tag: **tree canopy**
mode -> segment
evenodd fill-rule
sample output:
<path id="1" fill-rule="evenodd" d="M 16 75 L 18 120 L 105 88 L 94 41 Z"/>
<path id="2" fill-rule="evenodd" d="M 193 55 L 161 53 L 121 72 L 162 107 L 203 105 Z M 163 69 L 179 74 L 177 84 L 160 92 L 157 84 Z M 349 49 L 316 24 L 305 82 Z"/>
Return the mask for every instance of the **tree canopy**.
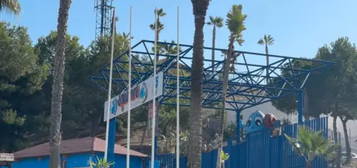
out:
<path id="1" fill-rule="evenodd" d="M 0 130 L 4 136 L 0 141 L 0 149 L 9 152 L 15 151 L 29 145 L 41 143 L 47 141 L 49 122 L 53 59 L 55 54 L 56 40 L 57 32 L 52 32 L 46 36 L 39 38 L 33 47 L 28 36 L 26 29 L 22 27 L 13 27 L 1 22 L 0 27 L 0 60 L 6 60 L 0 62 Z M 106 93 L 96 87 L 88 77 L 98 72 L 98 70 L 109 63 L 109 41 L 107 37 L 102 38 L 94 41 L 86 48 L 79 43 L 79 38 L 75 36 L 66 35 L 66 67 L 64 79 L 64 84 L 66 88 L 63 94 L 63 112 L 62 135 L 64 139 L 78 137 L 102 135 L 105 129 L 103 119 L 103 115 L 104 103 L 106 99 Z M 174 106 L 161 106 L 159 114 L 159 131 L 160 139 L 163 143 L 161 151 L 171 151 L 174 147 L 175 135 L 174 137 L 176 111 Z M 147 115 L 147 105 L 135 109 L 132 116 L 133 126 L 133 131 L 140 129 L 146 129 Z M 127 34 L 118 34 L 116 37 L 115 49 L 114 56 L 119 55 L 128 49 L 129 46 Z M 182 133 L 187 134 L 189 109 L 186 107 L 181 109 L 181 113 Z M 119 116 L 119 122 L 120 126 L 118 131 L 122 134 L 126 131 L 126 116 Z M 176 45 L 160 46 L 163 53 L 177 53 Z M 113 94 L 119 94 L 121 89 L 126 86 L 122 86 L 122 88 L 117 88 Z M 126 56 L 121 59 L 128 59 Z M 184 76 L 186 72 L 183 71 Z"/>
<path id="2" fill-rule="evenodd" d="M 329 60 L 336 63 L 334 65 L 321 71 L 317 71 L 312 74 L 306 84 L 305 95 L 306 98 L 307 116 L 317 117 L 321 114 L 332 114 L 341 115 L 343 110 L 339 111 L 338 109 L 349 109 L 346 111 L 355 111 L 355 105 L 354 101 L 356 97 L 357 89 L 356 81 L 357 79 L 357 68 L 356 64 L 357 58 L 357 50 L 354 44 L 351 43 L 348 38 L 340 38 L 329 45 L 326 45 L 318 49 L 315 59 Z M 273 101 L 274 106 L 287 113 L 295 112 L 295 95 L 290 96 L 280 100 Z M 315 65 L 296 62 L 294 65 L 296 68 L 306 66 L 313 66 Z M 287 75 L 283 71 L 283 75 Z M 336 104 L 338 107 L 336 110 Z"/>
<path id="3" fill-rule="evenodd" d="M 42 87 L 46 79 L 47 79 L 49 66 L 46 64 L 40 64 L 38 55 L 36 55 L 25 27 L 12 27 L 4 23 L 0 23 L 0 92 L 0 117 L 2 121 L 0 123 L 0 132 L 2 133 L 2 137 L 7 137 L 0 139 L 0 149 L 10 150 L 21 146 L 21 143 L 16 142 L 22 142 L 29 131 L 35 128 L 28 126 L 37 122 L 36 118 L 41 114 L 37 111 L 32 111 L 32 109 L 24 108 L 24 104 L 27 104 L 30 97 L 38 92 Z M 36 106 L 36 104 L 32 104 L 32 106 Z"/>

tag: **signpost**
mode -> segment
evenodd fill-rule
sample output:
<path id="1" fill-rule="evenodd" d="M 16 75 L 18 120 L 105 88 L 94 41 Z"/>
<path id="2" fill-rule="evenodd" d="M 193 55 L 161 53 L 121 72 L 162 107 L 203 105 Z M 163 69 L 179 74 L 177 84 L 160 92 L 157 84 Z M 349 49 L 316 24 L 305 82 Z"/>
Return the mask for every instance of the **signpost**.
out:
<path id="1" fill-rule="evenodd" d="M 154 84 L 154 78 L 153 76 L 131 88 L 131 108 L 133 109 L 145 103 L 153 100 L 154 98 L 154 94 L 153 90 Z M 128 91 L 126 90 L 111 99 L 111 106 L 109 119 L 111 119 L 127 112 L 128 110 Z M 163 92 L 163 72 L 161 72 L 157 74 L 156 79 L 156 97 L 162 96 Z M 107 118 L 107 114 L 106 114 L 108 107 L 108 101 L 106 101 L 104 107 L 105 105 L 104 112 L 104 119 L 106 122 Z"/>
<path id="2" fill-rule="evenodd" d="M 14 155 L 9 153 L 0 153 L 0 161 L 7 162 L 13 162 L 14 160 Z"/>
<path id="3" fill-rule="evenodd" d="M 0 167 L 4 167 L 3 166 L 7 167 L 11 167 L 11 163 L 15 161 L 14 155 L 11 153 L 0 153 Z"/>

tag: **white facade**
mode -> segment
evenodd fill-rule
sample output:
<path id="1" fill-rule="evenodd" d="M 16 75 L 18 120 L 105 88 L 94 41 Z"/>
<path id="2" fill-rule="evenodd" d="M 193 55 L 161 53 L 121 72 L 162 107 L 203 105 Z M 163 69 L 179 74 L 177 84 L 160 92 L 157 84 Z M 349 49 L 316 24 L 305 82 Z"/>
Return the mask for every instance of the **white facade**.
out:
<path id="1" fill-rule="evenodd" d="M 289 119 L 290 121 L 295 122 L 297 121 L 297 117 L 293 115 L 288 116 L 288 115 L 282 112 L 273 106 L 271 102 L 266 102 L 266 103 L 258 105 L 248 109 L 242 111 L 241 114 L 243 117 L 243 121 L 244 123 L 251 114 L 259 110 L 265 114 L 270 113 L 272 114 L 279 120 Z M 227 123 L 236 123 L 236 112 L 232 111 L 228 111 L 227 114 Z"/>

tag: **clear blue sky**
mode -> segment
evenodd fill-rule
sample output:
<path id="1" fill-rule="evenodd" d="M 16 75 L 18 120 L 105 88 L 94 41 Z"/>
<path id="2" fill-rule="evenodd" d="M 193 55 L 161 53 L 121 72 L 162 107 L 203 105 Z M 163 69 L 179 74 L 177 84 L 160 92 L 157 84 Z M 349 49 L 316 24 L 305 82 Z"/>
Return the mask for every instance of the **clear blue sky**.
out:
<path id="1" fill-rule="evenodd" d="M 245 13 L 249 16 L 246 21 L 247 30 L 243 33 L 246 41 L 240 50 L 263 52 L 263 47 L 256 44 L 257 40 L 267 33 L 272 35 L 275 39 L 275 43 L 271 48 L 271 53 L 285 55 L 300 57 L 313 57 L 318 48 L 333 41 L 342 36 L 348 36 L 354 44 L 357 40 L 357 14 L 356 10 L 357 4 L 357 0 L 239 0 L 212 0 L 208 12 L 208 16 L 218 16 L 225 17 L 232 4 L 243 4 Z M 165 25 L 165 29 L 161 35 L 160 39 L 170 41 L 176 39 L 176 7 L 180 5 L 181 11 L 181 42 L 191 44 L 192 42 L 194 29 L 191 2 L 190 0 L 114 0 L 114 4 L 117 9 L 119 19 L 118 28 L 119 32 L 128 32 L 128 21 L 129 7 L 133 6 L 133 31 L 134 41 L 138 41 L 142 39 L 153 39 L 153 33 L 147 26 L 154 21 L 153 11 L 155 7 L 164 8 L 167 14 L 162 20 Z M 14 16 L 0 15 L 0 20 L 7 20 L 14 24 L 26 26 L 33 41 L 35 43 L 39 37 L 44 36 L 56 28 L 57 15 L 59 0 L 20 0 L 23 10 L 20 16 Z M 95 30 L 95 21 L 94 0 L 73 0 L 72 6 L 70 11 L 69 26 L 69 34 L 79 36 L 81 43 L 87 47 L 94 38 Z M 222 48 L 227 46 L 228 32 L 226 28 L 222 28 L 218 30 L 217 46 Z M 205 26 L 205 45 L 211 46 L 211 27 Z"/>

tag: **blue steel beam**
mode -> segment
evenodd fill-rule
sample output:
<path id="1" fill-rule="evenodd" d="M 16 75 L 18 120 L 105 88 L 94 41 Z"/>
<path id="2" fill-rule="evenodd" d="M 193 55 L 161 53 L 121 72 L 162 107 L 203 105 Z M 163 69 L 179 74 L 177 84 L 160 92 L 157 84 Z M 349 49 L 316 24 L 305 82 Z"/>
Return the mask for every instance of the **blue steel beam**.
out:
<path id="1" fill-rule="evenodd" d="M 269 65 L 265 65 L 265 61 L 261 61 L 261 65 L 258 61 L 247 60 L 254 58 L 258 60 L 265 59 L 267 54 L 243 51 L 234 51 L 238 55 L 237 60 L 234 64 L 234 71 L 230 72 L 228 92 L 228 102 L 233 107 L 226 107 L 230 110 L 240 111 L 247 108 L 291 94 L 294 94 L 303 88 L 311 73 L 334 63 L 321 60 L 314 60 L 276 55 L 269 55 L 272 61 Z M 216 103 L 221 101 L 222 97 L 221 93 L 222 89 L 222 82 L 218 78 L 222 75 L 224 59 L 217 57 L 218 58 L 212 66 L 211 59 L 204 58 L 205 63 L 202 83 L 203 87 L 203 98 L 202 107 L 218 108 Z M 133 85 L 142 82 L 152 75 L 154 53 L 149 49 L 153 47 L 154 42 L 149 40 L 143 40 L 132 47 L 132 52 L 135 57 L 132 66 L 137 68 L 133 73 Z M 160 100 L 160 104 L 175 105 L 167 102 L 176 97 L 176 75 L 172 72 L 176 70 L 176 54 L 164 53 L 157 54 L 163 59 L 158 60 L 158 71 L 164 71 L 164 93 Z M 181 82 L 180 91 L 182 95 L 187 95 L 180 98 L 189 100 L 190 86 L 191 77 L 190 76 L 192 58 L 190 54 L 192 51 L 192 45 L 180 44 L 180 69 L 185 72 L 186 76 L 180 78 Z M 128 62 L 125 58 L 129 55 L 127 51 L 115 58 L 114 64 L 116 68 L 113 74 L 113 79 L 114 85 L 126 86 L 128 82 L 126 77 Z M 101 69 L 99 74 L 91 77 L 91 80 L 97 81 L 96 85 L 106 89 L 108 69 L 107 65 Z M 308 63 L 316 66 L 309 68 L 300 68 L 294 67 L 294 63 L 299 61 Z M 161 45 L 176 45 L 175 43 L 157 42 Z M 223 53 L 228 50 L 217 48 L 214 51 Z M 204 50 L 213 50 L 209 47 L 204 47 Z M 273 82 L 268 84 L 266 78 Z M 282 70 L 288 73 L 282 75 Z M 214 66 L 215 71 L 211 71 Z"/>

